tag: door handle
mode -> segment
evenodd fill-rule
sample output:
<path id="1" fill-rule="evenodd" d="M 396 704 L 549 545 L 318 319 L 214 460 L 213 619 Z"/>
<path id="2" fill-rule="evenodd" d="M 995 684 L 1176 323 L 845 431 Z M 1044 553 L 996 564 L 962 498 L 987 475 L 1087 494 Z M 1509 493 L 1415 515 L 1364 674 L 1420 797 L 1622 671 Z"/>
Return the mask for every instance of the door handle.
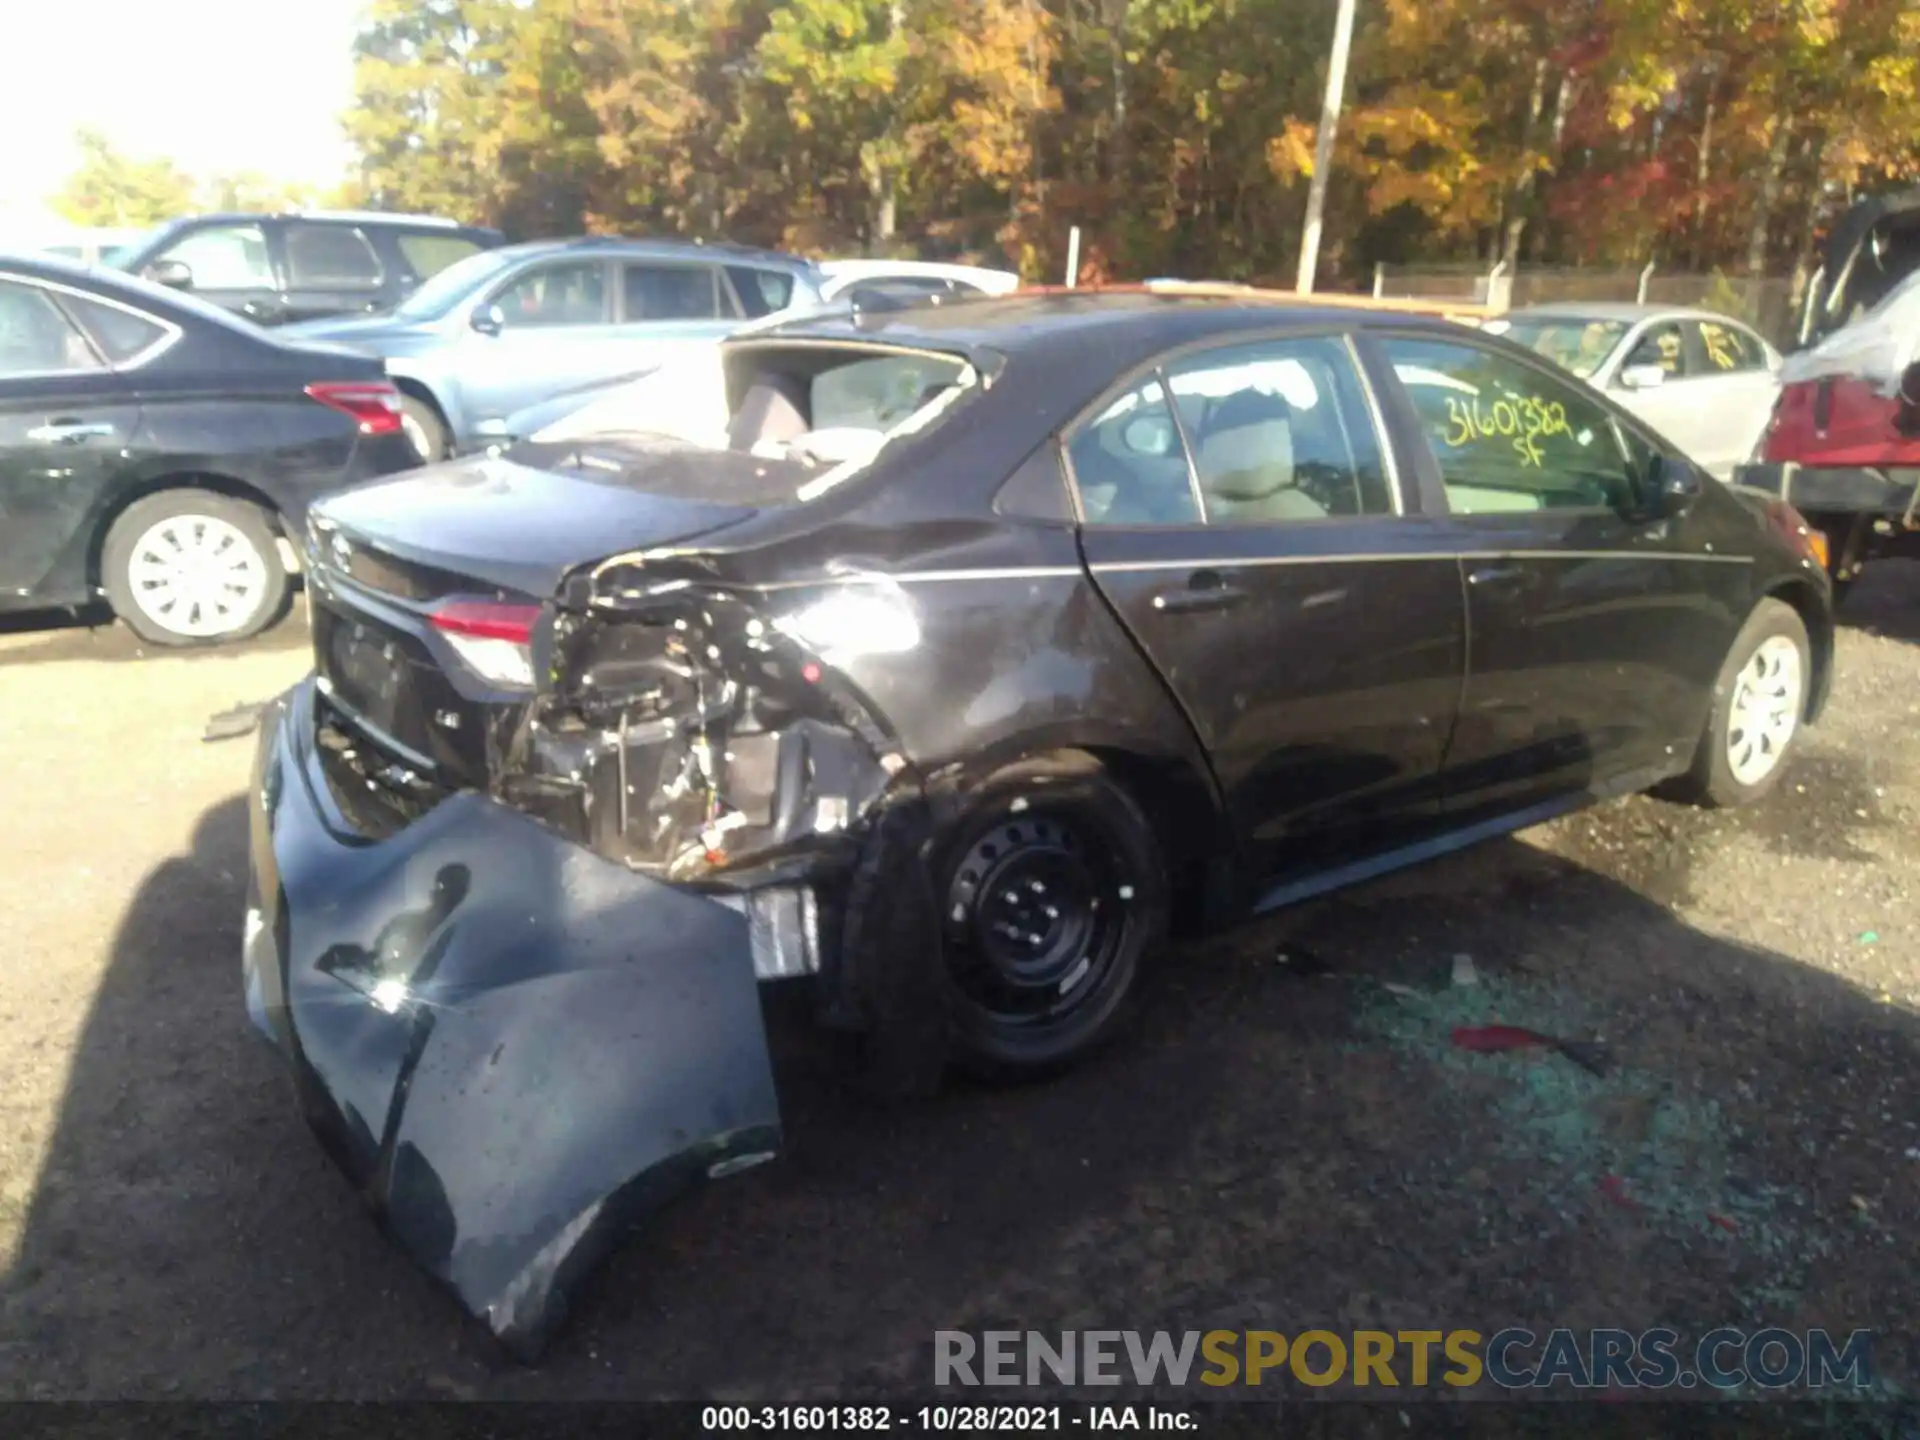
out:
<path id="1" fill-rule="evenodd" d="M 1487 566 L 1469 572 L 1467 578 L 1469 586 L 1480 589 L 1505 588 L 1520 588 L 1527 578 L 1527 570 L 1518 566 Z"/>
<path id="2" fill-rule="evenodd" d="M 77 443 L 92 439 L 112 438 L 116 432 L 112 423 L 90 423 L 72 419 L 56 419 L 26 432 L 26 439 L 38 443 Z"/>
<path id="3" fill-rule="evenodd" d="M 1189 613 L 1230 608 L 1247 599 L 1247 591 L 1229 584 L 1219 572 L 1210 568 L 1192 572 L 1183 588 L 1157 593 L 1152 600 L 1153 609 L 1163 613 Z"/>

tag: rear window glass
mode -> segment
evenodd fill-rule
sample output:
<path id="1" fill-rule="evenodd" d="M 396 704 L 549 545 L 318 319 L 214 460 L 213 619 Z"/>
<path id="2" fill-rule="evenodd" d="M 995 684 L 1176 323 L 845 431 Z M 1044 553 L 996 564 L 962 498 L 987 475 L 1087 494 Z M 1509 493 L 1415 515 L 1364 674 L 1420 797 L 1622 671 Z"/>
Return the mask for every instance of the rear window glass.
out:
<path id="1" fill-rule="evenodd" d="M 810 392 L 812 429 L 852 428 L 885 431 L 955 384 L 960 367 L 956 361 L 941 357 L 907 354 L 859 360 L 827 371 L 813 378 Z"/>
<path id="2" fill-rule="evenodd" d="M 472 240 L 455 235 L 435 233 L 401 232 L 395 237 L 398 249 L 413 275 L 421 280 L 426 280 L 459 261 L 479 252 L 482 247 Z"/>
<path id="3" fill-rule="evenodd" d="M 760 318 L 786 308 L 792 303 L 795 279 L 788 273 L 745 266 L 728 266 L 727 274 L 739 296 L 746 318 Z"/>

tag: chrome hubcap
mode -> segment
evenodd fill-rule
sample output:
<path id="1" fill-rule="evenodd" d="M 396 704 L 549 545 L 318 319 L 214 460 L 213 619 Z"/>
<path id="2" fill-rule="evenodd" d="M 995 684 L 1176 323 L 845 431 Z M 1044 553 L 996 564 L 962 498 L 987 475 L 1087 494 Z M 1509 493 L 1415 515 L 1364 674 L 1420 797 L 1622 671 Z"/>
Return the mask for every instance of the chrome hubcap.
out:
<path id="1" fill-rule="evenodd" d="M 1775 636 L 1763 641 L 1736 676 L 1726 741 L 1727 764 L 1736 782 L 1750 786 L 1765 778 L 1778 766 L 1796 729 L 1802 703 L 1802 663 L 1799 648 L 1786 637 Z"/>
<path id="2" fill-rule="evenodd" d="M 251 540 L 231 523 L 213 516 L 183 515 L 160 521 L 141 535 L 133 549 L 127 572 L 132 594 L 141 611 L 156 624 L 184 637 L 209 638 L 236 631 L 252 618 L 264 600 L 268 582 L 265 560 Z"/>

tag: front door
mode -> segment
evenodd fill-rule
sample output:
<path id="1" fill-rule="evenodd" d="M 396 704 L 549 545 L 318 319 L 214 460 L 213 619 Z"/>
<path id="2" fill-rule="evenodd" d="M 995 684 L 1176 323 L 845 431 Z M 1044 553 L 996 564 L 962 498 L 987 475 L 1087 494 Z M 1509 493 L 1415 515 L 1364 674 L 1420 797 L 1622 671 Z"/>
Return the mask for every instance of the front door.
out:
<path id="1" fill-rule="evenodd" d="M 190 274 L 190 293 L 261 324 L 281 324 L 285 319 L 285 299 L 264 228 L 248 221 L 197 226 L 188 231 L 150 262 L 148 270 L 164 259 L 184 263 Z"/>
<path id="2" fill-rule="evenodd" d="M 463 338 L 457 365 L 465 412 L 473 421 L 502 417 L 588 381 L 623 372 L 615 344 L 607 263 L 600 260 L 570 260 L 538 265 L 521 273 L 491 297 L 502 321 L 497 334 L 470 331 Z"/>
<path id="3" fill-rule="evenodd" d="M 1741 562 L 1682 542 L 1672 522 L 1651 515 L 1653 447 L 1625 431 L 1589 393 L 1546 365 L 1464 340 L 1389 335 L 1377 340 L 1411 401 L 1423 441 L 1414 460 L 1432 471 L 1450 512 L 1448 543 L 1459 551 L 1468 610 L 1468 664 L 1460 715 L 1446 761 L 1447 808 L 1462 819 L 1477 811 L 1508 811 L 1559 796 L 1657 776 L 1684 765 L 1703 720 L 1702 699 L 1712 684 L 1703 656 L 1715 667 L 1731 642 L 1727 616 L 1739 613 L 1726 587 L 1742 585 Z"/>
<path id="4" fill-rule="evenodd" d="M 76 603 L 87 598 L 87 535 L 103 491 L 119 465 L 122 448 L 133 444 L 140 411 L 126 394 L 127 388 L 48 289 L 24 280 L 0 279 L 0 604 L 8 607 Z"/>
<path id="5" fill-rule="evenodd" d="M 1244 851 L 1259 874 L 1277 879 L 1381 850 L 1437 821 L 1440 760 L 1455 712 L 1463 667 L 1463 611 L 1457 565 L 1434 545 L 1434 520 L 1403 513 L 1394 472 L 1351 346 L 1339 335 L 1271 339 L 1185 353 L 1111 397 L 1070 437 L 1069 452 L 1083 518 L 1082 546 L 1093 579 L 1181 705 L 1211 760 Z"/>

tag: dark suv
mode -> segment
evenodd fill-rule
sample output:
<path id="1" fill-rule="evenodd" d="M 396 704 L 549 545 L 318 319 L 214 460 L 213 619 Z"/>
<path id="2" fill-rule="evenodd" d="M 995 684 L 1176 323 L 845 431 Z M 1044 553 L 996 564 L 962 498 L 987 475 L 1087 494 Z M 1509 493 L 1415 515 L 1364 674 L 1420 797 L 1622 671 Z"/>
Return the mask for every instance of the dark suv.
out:
<path id="1" fill-rule="evenodd" d="M 275 325 L 300 320 L 389 309 L 434 274 L 463 258 L 505 243 L 500 232 L 428 216 L 339 211 L 274 214 L 223 213 L 174 220 L 121 248 L 111 261 L 117 268 L 184 290 L 262 324 Z"/>

